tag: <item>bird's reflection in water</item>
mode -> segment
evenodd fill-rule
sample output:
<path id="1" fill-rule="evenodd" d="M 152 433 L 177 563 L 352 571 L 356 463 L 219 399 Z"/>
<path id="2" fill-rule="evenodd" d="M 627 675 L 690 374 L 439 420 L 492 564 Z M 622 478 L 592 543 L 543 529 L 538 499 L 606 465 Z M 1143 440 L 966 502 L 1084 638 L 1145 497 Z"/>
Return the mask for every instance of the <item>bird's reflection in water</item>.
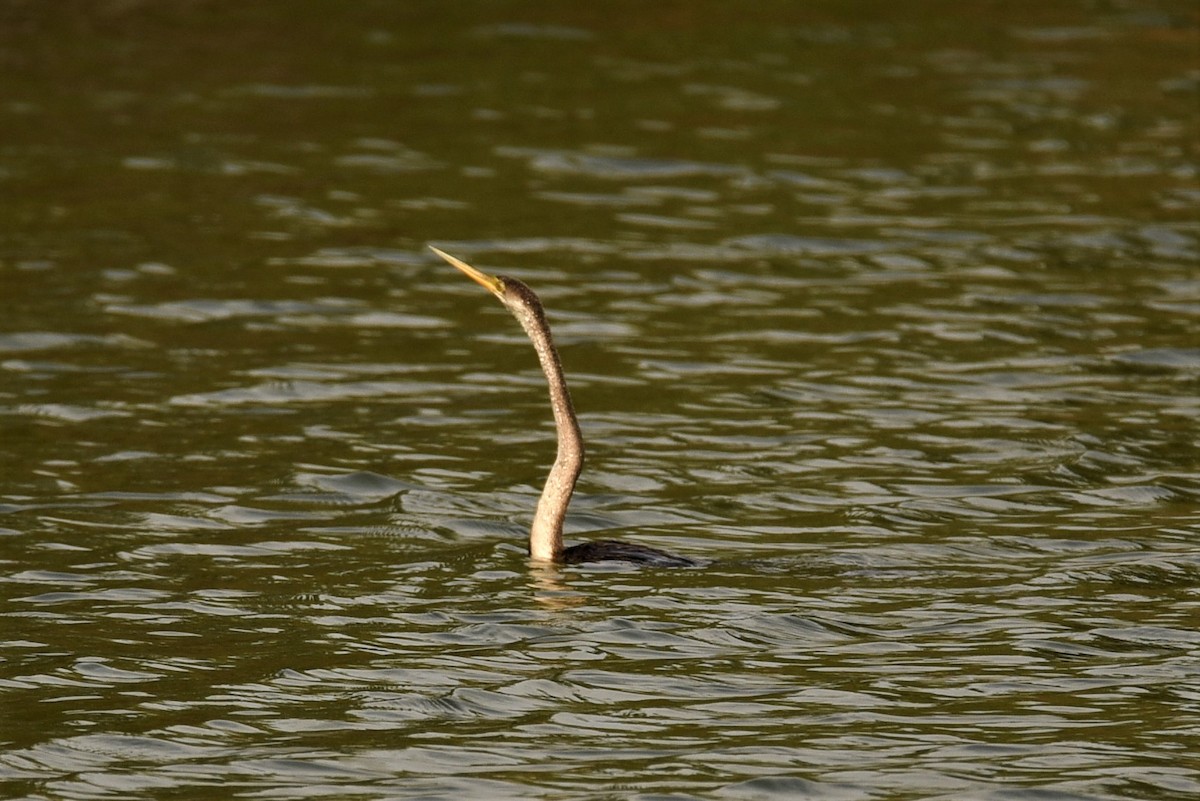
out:
<path id="1" fill-rule="evenodd" d="M 558 565 L 540 560 L 529 560 L 530 576 L 535 600 L 542 606 L 551 611 L 563 610 L 581 606 L 588 597 L 579 591 L 569 589 L 562 570 Z"/>

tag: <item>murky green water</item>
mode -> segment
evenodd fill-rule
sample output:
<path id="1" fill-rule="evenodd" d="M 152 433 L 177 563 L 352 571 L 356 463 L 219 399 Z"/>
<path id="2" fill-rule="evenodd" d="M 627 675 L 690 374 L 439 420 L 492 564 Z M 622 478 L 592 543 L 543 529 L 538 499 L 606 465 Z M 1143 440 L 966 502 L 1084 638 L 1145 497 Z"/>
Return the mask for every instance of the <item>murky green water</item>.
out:
<path id="1" fill-rule="evenodd" d="M 706 3 L 8 4 L 0 42 L 0 796 L 26 799 L 237 798 L 1191 798 L 1200 793 L 1200 205 L 1196 12 L 1182 3 Z M 522 331 L 497 302 L 426 251 L 429 243 L 535 286 L 548 306 L 590 447 L 568 539 L 617 536 L 712 561 L 704 569 L 536 568 L 524 556 L 527 523 L 554 446 L 542 379 Z"/>

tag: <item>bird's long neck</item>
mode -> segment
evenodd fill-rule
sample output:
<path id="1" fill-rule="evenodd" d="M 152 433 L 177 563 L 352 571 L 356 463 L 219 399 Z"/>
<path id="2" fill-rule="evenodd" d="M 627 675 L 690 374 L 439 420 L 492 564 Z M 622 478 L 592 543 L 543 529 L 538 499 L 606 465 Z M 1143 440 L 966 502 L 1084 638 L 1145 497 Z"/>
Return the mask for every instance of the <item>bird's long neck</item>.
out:
<path id="1" fill-rule="evenodd" d="M 530 555 L 535 560 L 558 561 L 563 553 L 563 524 L 576 481 L 581 471 L 584 457 L 584 445 L 558 355 L 542 310 L 539 303 L 517 316 L 532 341 L 548 383 L 550 400 L 557 432 L 557 454 L 537 506 L 531 529 L 530 540 Z"/>

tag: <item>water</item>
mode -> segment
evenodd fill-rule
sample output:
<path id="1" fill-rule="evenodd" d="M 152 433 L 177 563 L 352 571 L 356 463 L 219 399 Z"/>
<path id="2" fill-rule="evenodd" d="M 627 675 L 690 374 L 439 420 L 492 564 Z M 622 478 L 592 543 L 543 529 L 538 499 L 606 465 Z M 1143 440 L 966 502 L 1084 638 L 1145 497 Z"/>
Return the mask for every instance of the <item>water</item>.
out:
<path id="1" fill-rule="evenodd" d="M 0 641 L 0 783 L 7 798 L 624 798 L 1193 798 L 1200 790 L 1200 639 L 1195 622 L 1200 580 L 1200 312 L 1195 15 L 1172 3 L 939 6 L 936 15 L 884 4 L 631 6 L 360 4 L 351 7 L 197 4 L 12 5 L 4 36 L 0 232 Z M 486 270 L 527 280 L 547 304 L 590 447 L 567 538 L 622 537 L 706 561 L 701 569 L 539 568 L 524 555 L 528 519 L 554 448 L 543 382 L 526 339 L 503 307 L 425 250 L 430 241 Z"/>

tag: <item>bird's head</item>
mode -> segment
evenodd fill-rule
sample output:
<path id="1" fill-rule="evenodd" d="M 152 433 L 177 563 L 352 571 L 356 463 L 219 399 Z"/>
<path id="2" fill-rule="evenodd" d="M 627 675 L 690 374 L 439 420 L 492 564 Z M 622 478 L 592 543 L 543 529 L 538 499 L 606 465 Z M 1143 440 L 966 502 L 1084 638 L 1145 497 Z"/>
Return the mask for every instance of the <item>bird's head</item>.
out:
<path id="1" fill-rule="evenodd" d="M 459 259 L 446 253 L 435 247 L 430 246 L 431 250 L 497 297 L 522 322 L 531 313 L 541 318 L 545 315 L 538 296 L 524 283 L 508 276 L 493 276 L 482 272 Z"/>

